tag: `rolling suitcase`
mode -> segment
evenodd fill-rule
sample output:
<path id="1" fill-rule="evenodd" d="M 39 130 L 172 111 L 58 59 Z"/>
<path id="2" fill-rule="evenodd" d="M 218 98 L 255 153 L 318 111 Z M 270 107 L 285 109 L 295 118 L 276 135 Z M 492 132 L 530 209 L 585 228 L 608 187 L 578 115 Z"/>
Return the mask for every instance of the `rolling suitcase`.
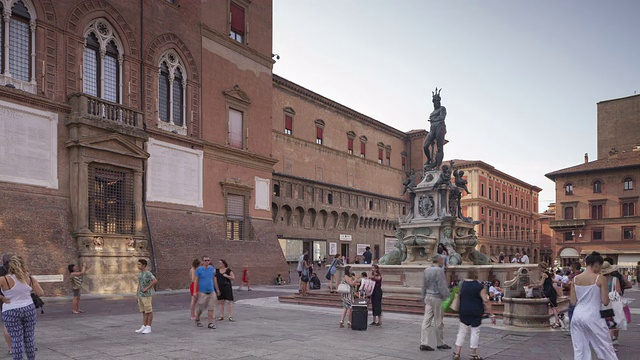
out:
<path id="1" fill-rule="evenodd" d="M 352 309 L 351 330 L 359 330 L 363 331 L 367 330 L 368 322 L 368 304 L 366 300 L 361 300 L 355 299 L 352 305 Z"/>

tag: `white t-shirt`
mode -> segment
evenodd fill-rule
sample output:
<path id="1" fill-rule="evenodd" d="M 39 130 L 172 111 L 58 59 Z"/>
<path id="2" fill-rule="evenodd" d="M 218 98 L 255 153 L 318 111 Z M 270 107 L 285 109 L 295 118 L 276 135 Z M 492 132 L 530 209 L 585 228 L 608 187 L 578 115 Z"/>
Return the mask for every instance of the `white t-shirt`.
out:
<path id="1" fill-rule="evenodd" d="M 529 264 L 530 262 L 528 255 L 523 255 L 521 258 L 520 262 L 525 264 Z"/>
<path id="2" fill-rule="evenodd" d="M 489 291 L 491 294 L 495 296 L 496 295 L 500 294 L 500 290 L 499 292 L 494 286 L 490 286 Z"/>
<path id="3" fill-rule="evenodd" d="M 514 257 L 511 261 L 511 263 L 518 263 L 520 262 L 519 259 Z"/>
<path id="4" fill-rule="evenodd" d="M 561 279 L 562 283 L 566 284 L 570 283 L 568 282 L 570 281 L 568 276 L 567 275 L 563 275 Z"/>
<path id="5" fill-rule="evenodd" d="M 557 282 L 562 280 L 562 276 L 558 274 L 555 274 L 554 278 L 554 282 Z"/>

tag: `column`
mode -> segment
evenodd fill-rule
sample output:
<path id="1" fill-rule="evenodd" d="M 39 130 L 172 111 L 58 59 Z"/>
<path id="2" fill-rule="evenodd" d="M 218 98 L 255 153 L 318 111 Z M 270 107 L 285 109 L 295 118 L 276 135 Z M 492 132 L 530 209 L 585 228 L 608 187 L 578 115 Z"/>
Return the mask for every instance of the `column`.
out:
<path id="1" fill-rule="evenodd" d="M 173 119 L 173 93 L 174 73 L 170 71 L 169 78 L 169 86 L 168 90 L 169 100 L 168 110 L 169 116 L 169 123 L 173 125 L 174 124 Z"/>
<path id="2" fill-rule="evenodd" d="M 182 104 L 183 106 L 181 110 L 183 115 L 182 117 L 183 119 L 183 126 L 182 124 L 183 129 L 187 130 L 187 110 L 186 112 L 187 106 L 187 98 L 186 94 L 187 90 L 186 91 L 187 84 L 186 80 L 182 80 L 183 93 L 183 100 Z M 186 133 L 183 135 L 187 135 Z"/>
<path id="3" fill-rule="evenodd" d="M 31 72 L 31 84 L 35 86 L 36 84 L 36 22 L 32 20 L 30 23 L 31 50 L 31 64 L 30 68 Z M 42 86 L 44 90 L 44 81 Z M 34 88 L 34 92 L 38 91 Z"/>
<path id="4" fill-rule="evenodd" d="M 9 45 L 10 41 L 9 34 L 9 25 L 11 14 L 11 10 L 6 8 L 5 8 L 3 12 L 3 23 L 4 47 L 3 60 L 4 64 L 3 75 L 8 76 L 6 77 L 11 77 L 9 63 L 10 62 L 9 55 L 10 49 Z"/>

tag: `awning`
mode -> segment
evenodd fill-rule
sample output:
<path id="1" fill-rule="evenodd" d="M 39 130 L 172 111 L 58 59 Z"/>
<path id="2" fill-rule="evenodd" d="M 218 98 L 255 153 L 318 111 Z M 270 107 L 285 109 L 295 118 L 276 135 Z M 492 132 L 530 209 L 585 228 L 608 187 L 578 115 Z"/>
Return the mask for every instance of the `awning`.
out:
<path id="1" fill-rule="evenodd" d="M 591 254 L 592 251 L 596 251 L 600 253 L 602 255 L 614 255 L 627 254 L 629 255 L 640 254 L 639 250 L 622 250 L 610 249 L 606 249 L 592 248 L 594 249 L 586 250 L 582 250 L 581 253 L 583 255 L 587 255 Z"/>
<path id="2" fill-rule="evenodd" d="M 566 248 L 562 250 L 559 255 L 562 258 L 578 258 L 579 256 L 579 254 L 577 250 L 573 248 Z"/>
<path id="3" fill-rule="evenodd" d="M 616 264 L 620 267 L 634 267 L 638 266 L 638 262 L 640 262 L 640 254 L 625 254 L 623 255 L 619 255 L 618 258 L 618 264 Z"/>

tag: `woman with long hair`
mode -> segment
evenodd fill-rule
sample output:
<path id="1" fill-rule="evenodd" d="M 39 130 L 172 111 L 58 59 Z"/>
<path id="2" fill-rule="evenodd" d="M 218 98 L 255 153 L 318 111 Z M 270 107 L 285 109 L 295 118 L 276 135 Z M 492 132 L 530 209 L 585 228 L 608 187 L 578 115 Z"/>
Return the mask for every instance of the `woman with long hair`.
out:
<path id="1" fill-rule="evenodd" d="M 33 360 L 36 358 L 35 353 L 35 339 L 36 309 L 31 296 L 31 292 L 43 297 L 44 293 L 37 280 L 31 278 L 27 268 L 22 257 L 18 256 L 12 256 L 9 263 L 8 274 L 0 279 L 0 288 L 3 294 L 0 298 L 3 304 L 2 309 L 2 320 L 8 331 L 12 341 L 12 351 L 14 360 L 23 360 L 23 353 L 26 353 L 28 360 Z"/>
<path id="2" fill-rule="evenodd" d="M 190 286 L 191 302 L 190 304 L 191 320 L 196 320 L 195 310 L 197 302 L 198 296 L 198 289 L 194 287 L 195 281 L 195 272 L 200 265 L 201 264 L 200 260 L 196 258 L 192 261 L 192 266 L 190 269 L 189 274 L 191 282 Z"/>
<path id="3" fill-rule="evenodd" d="M 337 270 L 337 266 L 341 265 L 342 263 L 340 254 L 336 254 L 328 270 L 328 272 L 330 276 L 329 281 L 330 279 L 329 288 L 331 293 L 334 293 L 336 288 L 337 288 L 337 280 L 335 276 Z"/>
<path id="4" fill-rule="evenodd" d="M 375 283 L 371 298 L 373 321 L 371 325 L 377 326 L 381 326 L 382 303 L 382 299 L 383 293 L 381 288 L 382 280 L 382 276 L 378 265 L 372 265 L 372 271 L 371 278 Z"/>
<path id="5" fill-rule="evenodd" d="M 301 276 L 302 297 L 307 296 L 308 289 L 308 285 L 310 278 L 311 274 L 309 272 L 309 255 L 305 254 L 303 257 Z"/>
<path id="6" fill-rule="evenodd" d="M 574 359 L 591 360 L 591 347 L 595 351 L 599 359 L 613 360 L 617 358 L 606 321 L 600 314 L 601 305 L 609 305 L 609 290 L 606 278 L 599 273 L 605 260 L 599 253 L 594 251 L 585 258 L 586 268 L 583 273 L 574 277 L 570 291 L 570 303 L 575 306 L 571 320 L 571 336 L 574 353 Z"/>
<path id="7" fill-rule="evenodd" d="M 225 260 L 221 259 L 219 262 L 219 268 L 216 272 L 218 287 L 218 294 L 217 298 L 220 304 L 220 313 L 218 318 L 218 322 L 224 320 L 225 304 L 227 305 L 229 321 L 234 322 L 233 313 L 233 304 L 234 298 L 233 293 L 232 282 L 235 278 L 234 272 L 229 269 L 228 264 Z"/>
<path id="8" fill-rule="evenodd" d="M 463 281 L 460 289 L 459 320 L 460 320 L 458 333 L 455 345 L 456 347 L 453 358 L 455 360 L 459 360 L 462 347 L 465 339 L 470 328 L 471 331 L 470 344 L 471 351 L 470 360 L 483 360 L 477 353 L 479 345 L 480 326 L 481 326 L 483 314 L 490 311 L 493 320 L 493 313 L 486 289 L 482 283 L 478 281 L 478 275 L 475 269 L 470 269 L 467 273 L 468 278 Z"/>
<path id="9" fill-rule="evenodd" d="M 340 328 L 344 327 L 344 321 L 346 316 L 347 320 L 347 326 L 350 327 L 351 325 L 351 316 L 353 300 L 353 288 L 355 284 L 355 274 L 351 272 L 351 266 L 345 266 L 343 279 L 341 283 L 345 283 L 349 286 L 350 290 L 348 293 L 342 293 L 343 311 L 340 323 Z"/>
<path id="10" fill-rule="evenodd" d="M 548 271 L 548 263 L 542 262 L 538 265 L 542 272 L 542 276 L 540 284 L 541 285 L 544 296 L 548 298 L 550 305 L 554 314 L 555 319 L 555 323 L 550 326 L 554 329 L 561 327 L 557 306 L 557 293 L 554 287 L 554 276 L 552 272 Z"/>

